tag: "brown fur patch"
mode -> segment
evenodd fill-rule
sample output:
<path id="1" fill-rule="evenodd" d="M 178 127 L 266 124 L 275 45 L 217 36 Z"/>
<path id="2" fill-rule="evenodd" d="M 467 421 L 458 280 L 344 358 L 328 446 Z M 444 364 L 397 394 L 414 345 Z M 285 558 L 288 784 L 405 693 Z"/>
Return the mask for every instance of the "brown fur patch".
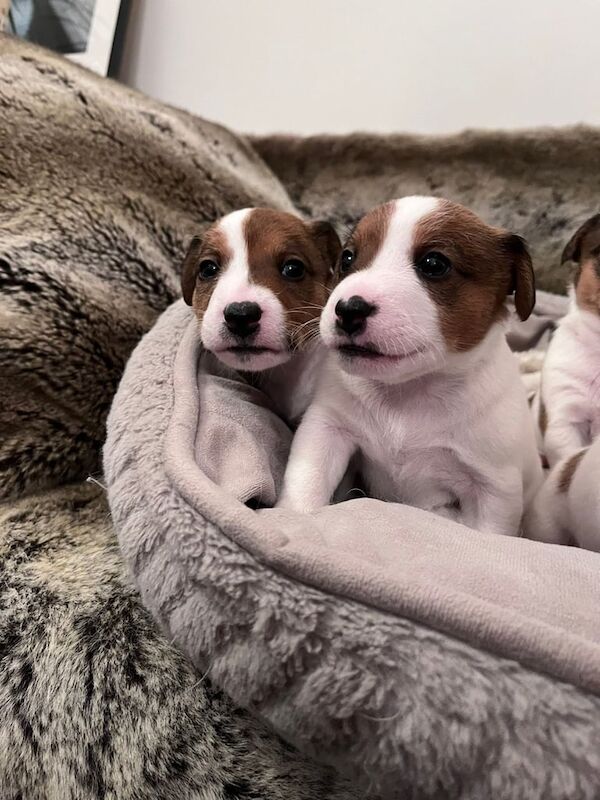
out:
<path id="1" fill-rule="evenodd" d="M 548 423 L 548 414 L 547 409 L 541 395 L 540 396 L 539 406 L 538 413 L 538 422 L 539 428 L 543 437 L 547 431 Z"/>
<path id="2" fill-rule="evenodd" d="M 558 482 L 558 491 L 561 493 L 566 493 L 569 489 L 578 466 L 587 451 L 587 447 L 572 455 L 564 465 L 561 471 Z"/>
<path id="3" fill-rule="evenodd" d="M 600 315 L 600 261 L 598 256 L 590 256 L 581 264 L 575 284 L 575 293 L 577 304 L 581 309 Z"/>
<path id="4" fill-rule="evenodd" d="M 521 239 L 505 231 L 489 226 L 472 212 L 457 204 L 443 200 L 437 209 L 424 217 L 416 226 L 414 241 L 414 259 L 415 263 L 429 251 L 438 251 L 450 259 L 453 269 L 446 278 L 438 281 L 423 280 L 425 287 L 438 307 L 443 335 L 450 349 L 456 351 L 470 350 L 482 340 L 494 322 L 504 314 L 506 296 L 515 289 L 515 304 L 522 319 L 526 318 L 532 310 L 535 299 L 533 270 L 528 252 Z"/>
<path id="5" fill-rule="evenodd" d="M 244 229 L 248 252 L 249 269 L 253 281 L 270 289 L 274 292 L 288 313 L 287 318 L 288 337 L 292 340 L 296 336 L 305 337 L 297 331 L 306 331 L 306 325 L 311 319 L 318 320 L 321 308 L 326 302 L 332 280 L 332 272 L 341 247 L 339 238 L 330 224 L 322 221 L 307 223 L 294 215 L 269 209 L 257 208 L 252 211 L 245 220 Z M 298 281 L 290 281 L 281 276 L 281 267 L 288 259 L 298 259 L 304 264 L 306 271 L 305 277 Z"/>
<path id="6" fill-rule="evenodd" d="M 568 261 L 580 263 L 588 257 L 592 250 L 600 246 L 600 214 L 596 214 L 585 221 L 577 230 L 565 246 L 561 258 L 561 263 Z"/>
<path id="7" fill-rule="evenodd" d="M 252 280 L 272 290 L 277 296 L 288 313 L 287 320 L 288 334 L 291 341 L 296 336 L 303 339 L 302 332 L 309 333 L 302 325 L 313 319 L 317 321 L 322 307 L 326 301 L 335 265 L 341 246 L 338 236 L 328 222 L 320 221 L 308 223 L 289 213 L 263 208 L 256 208 L 251 211 L 243 223 L 248 253 L 248 265 Z M 181 283 L 185 302 L 192 306 L 198 319 L 202 319 L 218 280 L 203 281 L 198 278 L 199 266 L 203 260 L 210 259 L 225 269 L 233 255 L 219 221 L 210 227 L 203 236 L 194 237 L 184 260 Z M 298 259 L 305 265 L 306 275 L 301 281 L 288 281 L 281 276 L 281 266 L 287 259 Z"/>
<path id="8" fill-rule="evenodd" d="M 369 267 L 379 251 L 385 238 L 394 209 L 395 205 L 393 201 L 378 207 L 367 213 L 357 224 L 344 247 L 353 251 L 355 258 L 350 271 L 355 271 Z M 340 279 L 348 273 L 339 273 Z"/>
<path id="9" fill-rule="evenodd" d="M 568 242 L 563 251 L 561 262 L 572 261 L 578 265 L 573 277 L 577 305 L 581 308 L 596 314 L 600 314 L 600 214 L 596 214 L 582 224 Z"/>
<path id="10" fill-rule="evenodd" d="M 227 266 L 233 255 L 229 247 L 225 236 L 217 223 L 208 229 L 202 237 L 194 237 L 184 260 L 182 271 L 182 290 L 185 301 L 194 308 L 196 315 L 200 318 L 205 311 L 215 286 L 217 282 L 198 280 L 198 272 L 201 261 L 211 259 L 223 269 Z"/>

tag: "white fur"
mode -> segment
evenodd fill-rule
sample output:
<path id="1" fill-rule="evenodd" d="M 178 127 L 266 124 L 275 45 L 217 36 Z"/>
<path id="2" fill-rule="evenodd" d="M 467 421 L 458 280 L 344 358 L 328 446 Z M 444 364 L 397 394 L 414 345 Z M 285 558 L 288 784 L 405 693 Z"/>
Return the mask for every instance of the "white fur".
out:
<path id="1" fill-rule="evenodd" d="M 507 346 L 501 324 L 495 324 L 480 345 L 465 353 L 448 353 L 441 331 L 437 307 L 416 276 L 410 254 L 415 223 L 438 204 L 433 198 L 407 198 L 397 202 L 384 242 L 370 267 L 344 279 L 332 294 L 322 314 L 321 333 L 331 351 L 314 398 L 294 439 L 279 505 L 310 513 L 329 502 L 354 453 L 360 453 L 360 468 L 372 496 L 413 505 L 456 520 L 481 531 L 515 535 L 519 532 L 524 500 L 530 500 L 542 477 L 525 390 L 519 377 L 518 362 Z M 369 342 L 391 357 L 375 361 L 341 359 L 334 349 L 340 338 L 334 328 L 336 302 L 358 293 L 380 308 L 356 343 Z"/>
<path id="2" fill-rule="evenodd" d="M 573 544 L 600 552 L 600 317 L 592 312 L 579 308 L 572 287 L 570 310 L 560 323 L 551 341 L 543 366 L 539 392 L 533 407 L 535 419 L 539 421 L 539 406 L 542 401 L 546 409 L 548 424 L 544 434 L 538 427 L 540 447 L 552 469 L 527 512 L 525 520 L 525 531 L 528 538 L 559 544 Z M 569 488 L 566 492 L 560 489 L 561 478 L 568 463 L 583 448 L 589 448 L 577 466 Z"/>
<path id="3" fill-rule="evenodd" d="M 244 224 L 252 209 L 244 209 L 225 216 L 219 224 L 219 229 L 225 235 L 227 246 L 234 256 L 217 279 L 217 283 L 204 314 L 200 330 L 203 345 L 227 365 L 240 370 L 259 371 L 283 364 L 291 357 L 286 339 L 285 312 L 281 302 L 271 290 L 252 281 L 249 268 L 247 246 L 244 234 Z M 228 349 L 234 343 L 224 321 L 224 309 L 231 302 L 257 302 L 262 310 L 259 332 L 251 343 L 255 346 L 268 348 L 266 352 L 249 356 L 232 352 Z"/>
<path id="4" fill-rule="evenodd" d="M 220 275 L 203 316 L 200 331 L 203 346 L 228 366 L 238 370 L 256 373 L 255 382 L 270 397 L 279 413 L 290 422 L 297 422 L 306 408 L 314 392 L 315 379 L 324 355 L 322 347 L 317 345 L 300 352 L 292 352 L 288 347 L 284 307 L 273 291 L 252 281 L 244 229 L 245 222 L 252 209 L 243 209 L 229 214 L 220 221 L 219 228 L 226 238 L 227 246 L 234 256 Z M 227 349 L 234 343 L 224 321 L 224 309 L 230 302 L 258 302 L 262 311 L 259 333 L 252 340 L 252 345 L 269 348 L 268 352 L 243 356 Z"/>
<path id="5" fill-rule="evenodd" d="M 550 466 L 591 443 L 600 433 L 600 316 L 577 307 L 573 294 L 569 312 L 561 321 L 550 343 L 542 371 L 540 394 L 547 411 L 548 425 L 542 440 L 542 447 Z M 538 401 L 535 403 L 534 413 L 539 411 Z"/>
<path id="6" fill-rule="evenodd" d="M 372 266 L 349 275 L 334 290 L 322 313 L 320 326 L 321 338 L 328 347 L 334 348 L 343 338 L 335 329 L 335 307 L 338 301 L 358 295 L 379 308 L 378 313 L 370 320 L 364 332 L 352 340 L 360 346 L 377 337 L 378 349 L 391 356 L 385 363 L 362 360 L 348 361 L 344 366 L 348 371 L 370 376 L 389 383 L 427 373 L 444 359 L 440 347 L 441 334 L 435 305 L 416 276 L 411 260 L 412 239 L 415 225 L 419 219 L 434 210 L 439 203 L 439 199 L 427 197 L 408 197 L 398 201 L 384 242 Z"/>
<path id="7" fill-rule="evenodd" d="M 540 541 L 557 544 L 574 544 L 590 550 L 600 551 L 600 439 L 597 439 L 584 455 L 577 467 L 570 486 L 566 492 L 560 490 L 559 485 L 562 473 L 573 454 L 556 463 L 527 511 L 524 522 L 525 534 L 530 538 Z"/>

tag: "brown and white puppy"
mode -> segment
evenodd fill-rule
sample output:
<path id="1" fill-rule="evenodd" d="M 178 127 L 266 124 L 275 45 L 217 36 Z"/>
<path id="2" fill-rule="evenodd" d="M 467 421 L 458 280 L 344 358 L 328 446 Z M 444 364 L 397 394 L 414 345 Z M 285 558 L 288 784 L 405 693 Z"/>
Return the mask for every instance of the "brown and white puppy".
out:
<path id="1" fill-rule="evenodd" d="M 308 399 L 300 388 L 308 389 L 306 372 L 314 359 L 312 322 L 317 325 L 320 312 L 327 298 L 333 270 L 341 245 L 335 230 L 328 222 L 306 222 L 289 213 L 266 208 L 249 208 L 230 213 L 216 222 L 201 236 L 194 237 L 184 261 L 181 282 L 184 301 L 192 306 L 200 324 L 200 333 L 204 347 L 229 367 L 246 372 L 267 372 L 269 386 L 265 389 L 279 395 L 277 399 L 285 405 L 286 416 L 298 416 Z"/>
<path id="2" fill-rule="evenodd" d="M 541 436 L 541 447 L 550 466 L 588 446 L 600 433 L 600 213 L 586 221 L 576 232 L 563 251 L 562 262 L 573 261 L 577 266 L 570 289 L 571 304 L 569 311 L 561 321 L 550 343 L 543 365 L 539 392 L 533 405 Z"/>
<path id="3" fill-rule="evenodd" d="M 600 213 L 586 221 L 575 233 L 563 251 L 562 262 L 572 261 L 577 265 L 570 290 L 571 303 L 569 311 L 561 321 L 550 343 L 543 366 L 539 392 L 535 399 L 534 412 L 538 422 L 542 451 L 552 469 L 528 510 L 525 520 L 525 531 L 528 538 L 560 544 L 575 544 L 588 549 L 600 551 Z"/>
<path id="4" fill-rule="evenodd" d="M 491 227 L 461 205 L 431 197 L 406 197 L 373 210 L 360 221 L 341 254 L 339 269 L 343 279 L 332 292 L 321 317 L 321 338 L 330 352 L 315 396 L 294 439 L 279 505 L 308 513 L 328 503 L 351 458 L 358 454 L 362 474 L 371 496 L 416 506 L 467 524 L 477 530 L 512 535 L 519 533 L 524 501 L 539 486 L 541 471 L 532 423 L 517 361 L 506 344 L 503 324 L 507 294 L 514 293 L 516 309 L 523 320 L 529 316 L 535 301 L 534 277 L 530 257 L 522 240 L 509 232 Z"/>
<path id="5" fill-rule="evenodd" d="M 600 551 L 600 437 L 591 446 L 580 449 L 556 463 L 528 509 L 524 521 L 525 532 L 528 537 L 543 542 L 567 545 L 574 545 L 594 551 Z"/>

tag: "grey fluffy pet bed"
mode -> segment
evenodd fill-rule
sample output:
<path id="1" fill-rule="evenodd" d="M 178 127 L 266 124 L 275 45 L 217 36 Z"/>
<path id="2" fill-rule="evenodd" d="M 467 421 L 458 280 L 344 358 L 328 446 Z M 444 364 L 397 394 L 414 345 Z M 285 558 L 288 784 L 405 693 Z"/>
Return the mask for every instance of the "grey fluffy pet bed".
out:
<path id="1" fill-rule="evenodd" d="M 208 676 L 238 702 L 265 719 L 289 742 L 355 778 L 362 790 L 379 792 L 385 797 L 560 798 L 567 784 L 578 787 L 573 797 L 597 797 L 600 782 L 600 555 L 508 537 L 484 536 L 421 511 L 369 499 L 351 500 L 307 517 L 271 508 L 252 511 L 244 502 L 274 503 L 291 434 L 257 390 L 202 355 L 195 319 L 181 301 L 167 311 L 133 353 L 109 416 L 104 465 L 110 504 L 120 542 L 145 602 L 166 632 Z"/>

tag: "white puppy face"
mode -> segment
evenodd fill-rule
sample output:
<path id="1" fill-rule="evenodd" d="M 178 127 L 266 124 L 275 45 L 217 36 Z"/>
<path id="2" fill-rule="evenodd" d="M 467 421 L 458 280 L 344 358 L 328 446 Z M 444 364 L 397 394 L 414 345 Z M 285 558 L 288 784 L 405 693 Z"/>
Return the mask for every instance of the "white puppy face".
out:
<path id="1" fill-rule="evenodd" d="M 339 253 L 340 242 L 332 226 L 324 222 L 307 223 L 290 214 L 269 209 L 256 208 L 233 212 L 217 222 L 201 237 L 194 238 L 185 259 L 182 274 L 182 288 L 185 301 L 193 307 L 199 322 L 203 345 L 227 365 L 240 370 L 259 371 L 284 363 L 311 338 L 327 295 L 333 269 Z"/>
<path id="2" fill-rule="evenodd" d="M 521 239 L 505 231 L 488 226 L 469 210 L 457 204 L 431 197 L 407 197 L 376 208 L 360 220 L 342 251 L 338 268 L 341 281 L 332 293 L 323 311 L 320 326 L 323 343 L 338 354 L 342 368 L 347 372 L 388 382 L 402 381 L 464 361 L 468 353 L 482 341 L 488 332 L 503 317 L 506 295 L 514 291 L 516 308 L 522 320 L 529 316 L 535 301 L 534 279 L 530 256 Z"/>

